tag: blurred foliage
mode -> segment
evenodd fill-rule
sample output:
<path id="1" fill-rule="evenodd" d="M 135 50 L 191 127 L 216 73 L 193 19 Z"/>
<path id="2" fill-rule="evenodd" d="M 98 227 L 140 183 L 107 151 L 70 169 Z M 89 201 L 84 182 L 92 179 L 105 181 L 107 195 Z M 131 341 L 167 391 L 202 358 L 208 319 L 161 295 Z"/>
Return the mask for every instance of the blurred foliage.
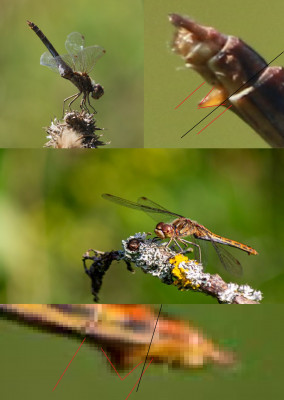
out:
<path id="1" fill-rule="evenodd" d="M 35 22 L 61 55 L 67 53 L 64 45 L 67 35 L 76 30 L 85 36 L 86 46 L 99 45 L 106 49 L 106 54 L 99 60 L 90 76 L 104 86 L 105 94 L 99 101 L 91 100 L 97 111 L 97 126 L 107 129 L 104 134 L 105 141 L 111 141 L 111 147 L 143 147 L 143 6 L 140 0 L 109 0 L 105 2 L 89 0 L 69 0 L 41 2 L 34 0 L 1 2 L 1 3 L 1 20 L 0 29 L 2 46 L 0 67 L 1 77 L 0 105 L 1 109 L 0 126 L 0 147 L 11 147 L 40 148 L 46 141 L 43 126 L 48 126 L 54 117 L 61 118 L 63 100 L 77 91 L 74 85 L 39 64 L 41 54 L 47 50 L 41 41 L 27 25 L 26 20 Z M 79 109 L 78 100 L 75 104 Z"/>
<path id="2" fill-rule="evenodd" d="M 101 198 L 102 193 L 111 193 L 134 201 L 140 196 L 147 196 L 171 210 L 197 221 L 216 233 L 252 246 L 259 252 L 259 256 L 249 256 L 236 249 L 229 249 L 243 264 L 244 276 L 237 283 L 247 283 L 264 292 L 264 303 L 284 302 L 282 244 L 284 239 L 283 220 L 284 155 L 282 150 L 147 150 L 143 149 L 129 150 L 104 149 L 95 152 L 73 151 L 48 151 L 43 150 L 1 150 L 1 164 L 0 214 L 1 222 L 0 251 L 0 298 L 2 303 L 92 303 L 89 278 L 84 274 L 81 259 L 82 254 L 90 248 L 105 251 L 121 249 L 121 240 L 139 231 L 153 232 L 155 223 L 141 212 L 118 206 Z M 212 299 L 201 294 L 177 291 L 174 287 L 163 285 L 160 281 L 137 270 L 134 275 L 127 271 L 124 263 L 114 263 L 106 275 L 100 295 L 100 301 L 104 303 L 215 303 Z M 236 279 L 226 274 L 213 250 L 208 246 L 208 272 L 219 274 L 229 282 Z"/>
<path id="3" fill-rule="evenodd" d="M 283 45 L 277 40 L 283 36 L 283 20 L 284 4 L 283 0 L 273 0 L 268 8 L 266 0 L 260 0 L 256 2 L 244 0 L 231 1 L 223 0 L 190 1 L 186 0 L 158 0 L 154 1 L 145 1 L 145 96 L 145 146 L 151 148 L 258 148 L 269 147 L 253 129 L 230 110 L 225 113 L 199 134 L 197 133 L 224 111 L 224 107 L 217 110 L 185 137 L 181 139 L 183 135 L 203 118 L 213 110 L 212 108 L 198 109 L 197 105 L 208 93 L 212 88 L 209 84 L 205 84 L 198 90 L 179 108 L 175 109 L 180 103 L 203 83 L 204 79 L 195 71 L 185 67 L 184 60 L 171 51 L 171 46 L 175 29 L 168 19 L 168 13 L 177 13 L 189 16 L 200 24 L 213 27 L 223 34 L 239 37 L 243 40 L 269 62 L 283 51 Z M 284 54 L 273 62 L 272 66 L 282 66 L 284 62 Z"/>
<path id="4" fill-rule="evenodd" d="M 236 400 L 242 398 L 256 398 L 260 400 L 270 398 L 279 398 L 282 391 L 283 337 L 283 319 L 279 318 L 283 313 L 282 305 L 264 305 L 260 307 L 241 307 L 236 306 L 226 307 L 194 305 L 188 306 L 163 304 L 163 311 L 175 317 L 190 320 L 210 337 L 216 340 L 222 347 L 227 346 L 233 348 L 236 352 L 239 362 L 235 368 L 221 368 L 214 367 L 197 371 L 166 368 L 162 365 L 151 365 L 143 377 L 138 392 L 132 393 L 133 398 L 150 400 L 158 398 L 169 399 L 187 397 L 189 393 L 201 400 L 212 398 Z M 52 394 L 53 399 L 87 398 L 124 399 L 138 380 L 142 367 L 138 367 L 128 378 L 121 382 L 109 365 L 101 351 L 93 348 L 86 340 L 53 393 L 53 388 L 78 348 L 81 340 L 69 339 L 61 334 L 55 335 L 9 321 L 0 319 L 0 351 L 1 393 L 4 399 L 22 398 L 48 400 Z M 121 374 L 124 378 L 128 371 Z"/>

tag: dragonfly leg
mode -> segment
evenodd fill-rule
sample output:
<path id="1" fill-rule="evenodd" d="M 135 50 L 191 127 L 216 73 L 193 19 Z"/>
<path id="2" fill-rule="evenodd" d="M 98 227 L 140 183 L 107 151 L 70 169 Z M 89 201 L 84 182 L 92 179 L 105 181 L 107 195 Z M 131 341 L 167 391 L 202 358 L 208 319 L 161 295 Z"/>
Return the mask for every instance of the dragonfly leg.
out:
<path id="1" fill-rule="evenodd" d="M 64 116 L 65 102 L 70 99 L 73 98 L 75 98 L 69 103 L 68 107 L 70 108 L 70 107 L 74 100 L 75 101 L 81 94 L 81 92 L 74 94 L 64 99 L 63 106 L 63 118 Z"/>
<path id="2" fill-rule="evenodd" d="M 197 243 L 191 242 L 181 238 L 179 238 L 179 241 L 184 244 L 189 244 L 194 246 L 198 248 L 199 256 L 199 262 L 202 263 L 201 253 L 201 249 L 199 245 Z"/>
<path id="3" fill-rule="evenodd" d="M 90 94 L 84 93 L 83 97 L 80 104 L 81 109 L 83 109 L 88 112 L 90 112 L 90 111 L 87 106 L 87 101 L 88 103 L 88 105 L 93 109 L 93 113 L 95 114 L 97 113 L 93 106 L 90 104 L 89 95 Z"/>
<path id="4" fill-rule="evenodd" d="M 184 253 L 184 251 L 180 245 L 179 245 L 178 241 L 174 238 L 173 239 L 174 243 L 175 243 L 181 252 Z"/>
<path id="5" fill-rule="evenodd" d="M 97 112 L 93 106 L 91 105 L 89 97 L 89 93 L 86 97 L 89 105 L 93 110 L 94 112 L 95 115 Z"/>
<path id="6" fill-rule="evenodd" d="M 173 238 L 170 238 L 169 242 L 166 244 L 166 248 L 168 248 L 173 240 Z"/>
<path id="7" fill-rule="evenodd" d="M 177 247 L 178 247 L 181 252 L 182 252 L 184 251 L 175 238 L 171 237 L 169 241 L 166 246 L 166 248 L 170 248 L 169 247 L 172 242 L 174 242 Z"/>
<path id="8" fill-rule="evenodd" d="M 75 95 L 68 97 L 70 98 L 64 99 L 66 100 L 71 98 L 74 97 L 68 105 L 68 106 L 71 111 L 71 105 L 79 96 L 80 98 L 81 92 L 80 92 Z"/>

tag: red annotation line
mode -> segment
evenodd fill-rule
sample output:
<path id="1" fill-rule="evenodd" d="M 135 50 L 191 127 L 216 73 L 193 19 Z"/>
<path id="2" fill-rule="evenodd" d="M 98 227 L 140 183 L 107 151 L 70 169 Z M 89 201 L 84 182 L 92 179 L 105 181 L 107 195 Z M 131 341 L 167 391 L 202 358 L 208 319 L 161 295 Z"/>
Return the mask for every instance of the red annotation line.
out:
<path id="1" fill-rule="evenodd" d="M 134 389 L 135 387 L 141 379 L 144 374 L 150 365 L 153 360 L 153 357 L 147 366 L 142 374 L 138 380 L 135 384 L 134 386 L 128 395 L 125 400 L 127 400 Z"/>
<path id="2" fill-rule="evenodd" d="M 231 105 L 227 108 L 220 114 L 207 125 L 201 130 L 197 133 L 197 134 L 201 133 L 205 128 L 206 130 L 206 126 L 207 127 L 218 118 L 226 111 L 231 107 L 233 106 Z"/>
<path id="3" fill-rule="evenodd" d="M 60 381 L 68 368 L 71 363 L 81 347 L 84 342 L 86 338 L 87 337 L 85 337 L 82 342 L 81 344 L 74 355 L 66 368 L 60 378 L 57 383 L 53 389 L 53 391 L 54 391 Z"/>
<path id="4" fill-rule="evenodd" d="M 116 369 L 106 354 L 102 348 L 101 349 L 111 365 L 119 377 L 122 382 L 128 375 L 129 377 L 129 374 L 135 370 L 143 361 L 142 361 L 136 366 L 123 378 L 121 378 L 121 377 Z"/>
<path id="5" fill-rule="evenodd" d="M 197 108 L 199 109 L 213 107 L 217 107 L 217 108 L 222 105 L 225 105 L 225 103 L 216 105 L 206 106 L 201 106 L 201 105 L 213 90 L 215 88 L 213 87 L 209 92 L 198 105 Z M 227 108 L 220 114 L 207 125 L 201 130 L 196 134 L 198 134 L 200 133 L 206 128 L 220 116 L 227 110 L 231 107 L 232 107 L 232 105 Z M 176 107 L 174 108 L 176 109 L 181 105 L 195 92 L 206 82 L 204 82 L 196 89 L 185 99 Z M 181 137 L 183 138 L 188 132 Z"/>
<path id="6" fill-rule="evenodd" d="M 206 82 L 204 82 L 196 89 L 187 97 L 177 106 L 174 108 L 176 109 L 181 105 L 194 93 Z"/>
<path id="7" fill-rule="evenodd" d="M 111 365 L 119 377 L 121 381 L 122 381 L 142 363 L 144 361 L 142 361 L 136 366 L 123 378 L 121 378 L 121 377 L 112 363 L 102 348 L 101 349 Z M 128 395 L 125 400 L 127 400 L 128 399 L 130 395 L 133 391 L 135 387 L 141 379 L 144 374 L 150 365 L 153 360 L 153 357 L 139 378 Z"/>

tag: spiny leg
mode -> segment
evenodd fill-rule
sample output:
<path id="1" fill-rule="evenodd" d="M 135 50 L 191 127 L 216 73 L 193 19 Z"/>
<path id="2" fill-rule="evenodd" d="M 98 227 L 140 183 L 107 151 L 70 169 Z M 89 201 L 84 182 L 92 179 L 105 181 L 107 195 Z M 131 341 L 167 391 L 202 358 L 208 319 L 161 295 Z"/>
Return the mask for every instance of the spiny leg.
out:
<path id="1" fill-rule="evenodd" d="M 171 243 L 174 242 L 174 243 L 183 254 L 184 251 L 177 241 L 174 237 L 171 237 L 169 241 L 166 246 L 166 248 L 169 248 Z"/>
<path id="2" fill-rule="evenodd" d="M 184 239 L 179 238 L 179 241 L 184 244 L 189 244 L 194 246 L 198 248 L 199 254 L 199 262 L 202 263 L 201 254 L 201 250 L 200 246 L 196 243 L 188 241 Z"/>
<path id="3" fill-rule="evenodd" d="M 84 93 L 83 97 L 80 104 L 81 109 L 83 109 L 87 111 L 87 112 L 91 112 L 90 111 L 87 106 L 87 100 L 89 105 L 94 111 L 94 113 L 98 113 L 96 111 L 90 103 L 89 98 L 89 93 Z"/>
<path id="4" fill-rule="evenodd" d="M 70 99 L 74 97 L 74 100 L 71 101 L 68 106 L 69 106 L 70 109 L 70 106 L 72 103 L 74 101 L 80 96 L 81 92 L 78 93 L 73 95 L 72 95 L 64 99 L 63 106 L 63 116 L 64 118 L 64 114 L 65 102 Z"/>
<path id="5" fill-rule="evenodd" d="M 95 115 L 97 112 L 91 104 L 90 102 L 89 95 L 89 94 L 85 97 L 87 97 L 87 100 L 89 105 L 93 110 Z"/>
<path id="6" fill-rule="evenodd" d="M 80 92 L 76 94 L 74 98 L 68 105 L 68 106 L 71 111 L 71 105 L 79 96 L 80 98 L 81 92 Z M 71 98 L 70 96 L 69 98 Z"/>
<path id="7" fill-rule="evenodd" d="M 80 103 L 80 108 L 83 110 L 88 111 L 86 104 L 86 94 L 84 91 L 83 96 L 83 97 Z"/>

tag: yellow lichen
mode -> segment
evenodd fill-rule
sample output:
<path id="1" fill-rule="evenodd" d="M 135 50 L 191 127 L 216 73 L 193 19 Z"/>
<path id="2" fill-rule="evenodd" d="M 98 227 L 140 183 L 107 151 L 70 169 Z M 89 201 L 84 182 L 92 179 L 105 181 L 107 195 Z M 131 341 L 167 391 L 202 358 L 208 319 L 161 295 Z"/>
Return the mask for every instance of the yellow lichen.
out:
<path id="1" fill-rule="evenodd" d="M 169 261 L 170 263 L 175 265 L 177 268 L 181 262 L 187 262 L 189 260 L 188 257 L 185 256 L 181 254 L 177 254 L 177 255 L 170 259 Z"/>
<path id="2" fill-rule="evenodd" d="M 198 284 L 193 284 L 193 282 L 189 279 L 186 277 L 186 273 L 185 269 L 177 265 L 176 264 L 172 271 L 172 274 L 174 277 L 175 278 L 174 283 L 178 288 L 178 289 L 182 291 L 187 289 L 190 288 L 194 290 L 196 290 L 198 289 L 200 285 Z M 175 264 L 177 263 L 175 262 L 171 262 Z"/>

